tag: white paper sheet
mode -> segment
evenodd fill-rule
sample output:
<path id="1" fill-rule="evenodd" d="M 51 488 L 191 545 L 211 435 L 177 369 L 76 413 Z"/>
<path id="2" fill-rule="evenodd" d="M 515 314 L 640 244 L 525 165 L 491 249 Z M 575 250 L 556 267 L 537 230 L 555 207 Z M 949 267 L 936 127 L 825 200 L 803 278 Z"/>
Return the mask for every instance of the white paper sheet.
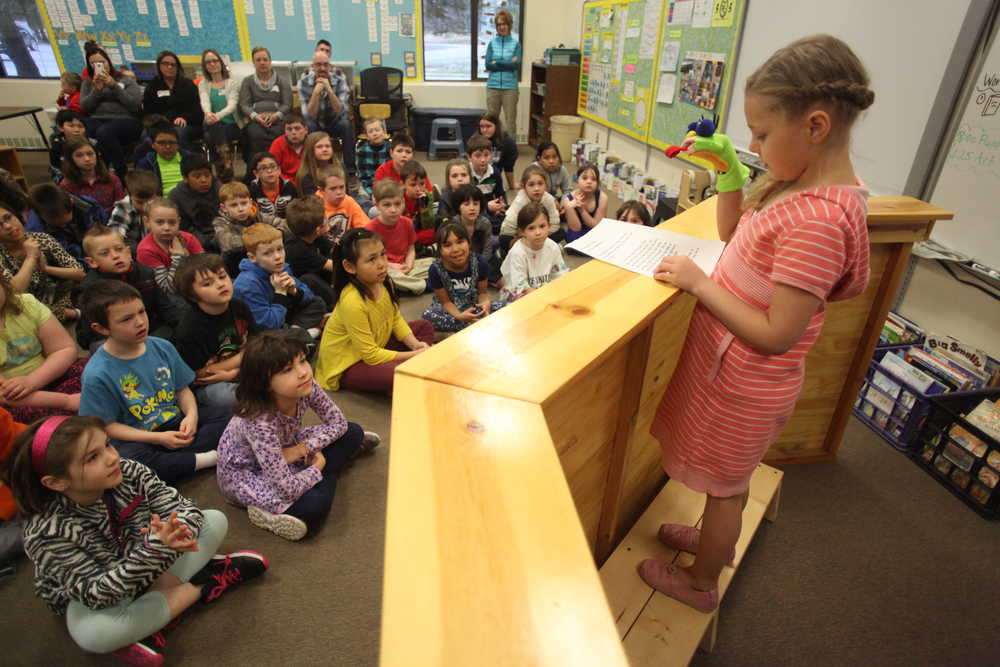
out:
<path id="1" fill-rule="evenodd" d="M 201 20 L 199 0 L 189 0 L 188 4 L 191 24 L 191 27 L 197 29 L 202 29 L 203 25 Z"/>
<path id="2" fill-rule="evenodd" d="M 149 12 L 147 2 L 146 0 L 136 0 L 136 5 L 137 13 L 141 15 L 147 15 Z"/>
<path id="3" fill-rule="evenodd" d="M 660 71 L 671 72 L 676 70 L 678 62 L 681 43 L 679 40 L 665 40 L 663 46 L 662 55 L 661 53 Z"/>
<path id="4" fill-rule="evenodd" d="M 673 12 L 669 16 L 669 24 L 677 26 L 691 24 L 694 7 L 694 0 L 676 0 L 673 4 Z"/>
<path id="5" fill-rule="evenodd" d="M 566 246 L 600 260 L 651 278 L 655 269 L 665 255 L 687 255 L 707 274 L 711 274 L 720 257 L 725 246 L 724 242 L 701 239 L 658 228 L 648 227 L 605 218 L 585 235 Z"/>
<path id="6" fill-rule="evenodd" d="M 295 9 L 294 0 L 284 0 L 284 14 L 287 18 L 295 15 Z"/>
<path id="7" fill-rule="evenodd" d="M 327 32 L 331 30 L 331 18 L 329 4 L 328 0 L 320 0 L 319 4 L 321 31 Z"/>
<path id="8" fill-rule="evenodd" d="M 255 13 L 254 0 L 244 0 L 244 5 L 246 15 L 254 15 Z"/>
<path id="9" fill-rule="evenodd" d="M 714 0 L 694 0 L 694 9 L 691 24 L 693 28 L 706 28 L 711 27 L 712 14 L 714 5 Z"/>
<path id="10" fill-rule="evenodd" d="M 115 8 L 112 0 L 103 0 L 103 7 L 107 21 L 112 22 L 117 22 L 117 16 Z"/>
<path id="11" fill-rule="evenodd" d="M 269 31 L 276 31 L 276 20 L 273 2 L 275 0 L 263 0 L 263 10 L 265 18 L 265 29 Z"/>
<path id="12" fill-rule="evenodd" d="M 669 104 L 673 103 L 676 90 L 676 74 L 672 72 L 662 72 L 660 77 L 656 102 Z"/>
<path id="13" fill-rule="evenodd" d="M 640 59 L 651 59 L 655 57 L 655 51 L 659 28 L 662 3 L 658 2 L 647 2 L 645 6 L 642 29 L 642 36 L 638 54 Z"/>
<path id="14" fill-rule="evenodd" d="M 160 28 L 169 28 L 170 26 L 168 15 L 167 13 L 166 0 L 155 0 L 155 2 L 158 20 L 158 24 Z"/>

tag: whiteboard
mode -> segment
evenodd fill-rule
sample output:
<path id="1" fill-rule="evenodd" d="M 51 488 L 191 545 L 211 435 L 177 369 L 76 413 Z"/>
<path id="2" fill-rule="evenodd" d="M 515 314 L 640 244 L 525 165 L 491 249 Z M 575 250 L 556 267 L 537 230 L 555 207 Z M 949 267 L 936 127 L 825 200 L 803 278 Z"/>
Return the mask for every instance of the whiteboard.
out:
<path id="1" fill-rule="evenodd" d="M 979 262 L 995 268 L 1000 267 L 1000 41 L 995 23 L 981 65 L 969 73 L 972 79 L 959 108 L 954 136 L 944 156 L 940 174 L 929 199 L 932 203 L 955 212 L 955 219 L 949 223 L 938 223 L 931 236 L 934 240 L 952 249 L 968 255 Z"/>
<path id="2" fill-rule="evenodd" d="M 736 146 L 745 149 L 751 138 L 743 115 L 745 79 L 777 49 L 799 38 L 817 33 L 829 33 L 845 41 L 858 55 L 868 70 L 876 96 L 874 104 L 857 122 L 853 136 L 852 153 L 855 169 L 874 195 L 902 195 L 921 146 L 923 134 L 934 109 L 935 96 L 947 72 L 947 66 L 971 0 L 840 0 L 834 3 L 803 2 L 799 0 L 750 0 L 737 65 L 735 84 L 726 128 Z"/>

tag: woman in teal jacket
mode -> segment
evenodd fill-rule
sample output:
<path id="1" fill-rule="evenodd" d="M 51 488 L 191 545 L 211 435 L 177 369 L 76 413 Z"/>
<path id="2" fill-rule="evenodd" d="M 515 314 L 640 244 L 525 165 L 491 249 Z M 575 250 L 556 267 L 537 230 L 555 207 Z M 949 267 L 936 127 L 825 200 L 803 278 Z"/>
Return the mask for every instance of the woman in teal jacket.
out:
<path id="1" fill-rule="evenodd" d="M 498 36 L 491 40 L 487 48 L 485 59 L 485 69 L 490 72 L 487 83 L 487 107 L 490 112 L 499 115 L 502 107 L 506 117 L 506 128 L 510 135 L 516 139 L 519 74 L 521 63 L 521 45 L 510 35 L 514 18 L 508 10 L 500 10 L 495 17 L 495 24 Z"/>

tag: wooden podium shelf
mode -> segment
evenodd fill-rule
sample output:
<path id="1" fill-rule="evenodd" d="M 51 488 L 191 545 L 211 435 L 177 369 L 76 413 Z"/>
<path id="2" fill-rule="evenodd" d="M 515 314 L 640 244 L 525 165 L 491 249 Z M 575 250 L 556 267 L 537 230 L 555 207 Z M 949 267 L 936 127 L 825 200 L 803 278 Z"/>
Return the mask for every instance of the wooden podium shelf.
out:
<path id="1" fill-rule="evenodd" d="M 648 434 L 652 417 L 681 352 L 695 299 L 672 287 L 594 260 L 399 366 L 393 404 L 383 600 L 382 665 L 444 665 L 625 664 L 626 659 L 597 571 L 664 486 L 659 443 Z M 830 305 L 824 330 L 807 360 L 806 384 L 792 419 L 765 459 L 773 464 L 833 459 L 881 325 L 905 268 L 912 242 L 927 238 L 935 220 L 951 218 L 951 213 L 909 198 L 875 198 L 870 203 L 872 281 L 863 296 Z M 714 197 L 667 221 L 663 227 L 704 238 L 717 238 Z"/>

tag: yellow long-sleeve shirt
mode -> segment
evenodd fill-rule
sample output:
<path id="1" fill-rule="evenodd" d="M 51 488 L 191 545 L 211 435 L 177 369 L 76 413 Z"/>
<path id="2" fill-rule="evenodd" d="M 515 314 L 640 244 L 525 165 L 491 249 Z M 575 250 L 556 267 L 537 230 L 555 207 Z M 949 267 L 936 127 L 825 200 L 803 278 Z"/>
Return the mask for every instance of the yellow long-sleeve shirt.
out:
<path id="1" fill-rule="evenodd" d="M 315 376 L 320 385 L 329 390 L 338 390 L 341 375 L 351 366 L 360 361 L 372 366 L 395 360 L 398 352 L 384 348 L 392 335 L 401 340 L 413 333 L 385 288 L 376 300 L 367 299 L 351 284 L 342 290 L 337 304 L 326 323 L 320 343 Z"/>

